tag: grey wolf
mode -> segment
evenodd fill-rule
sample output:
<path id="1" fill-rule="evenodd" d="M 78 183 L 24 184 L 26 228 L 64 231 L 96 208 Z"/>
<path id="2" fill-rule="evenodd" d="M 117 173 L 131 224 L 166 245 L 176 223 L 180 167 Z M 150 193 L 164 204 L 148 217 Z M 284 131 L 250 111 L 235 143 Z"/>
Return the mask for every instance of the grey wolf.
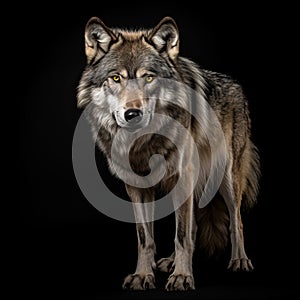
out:
<path id="1" fill-rule="evenodd" d="M 133 203 L 155 203 L 156 190 L 160 189 L 166 193 L 172 189 L 183 172 L 192 182 L 195 171 L 190 153 L 193 147 L 189 139 L 179 134 L 164 122 L 157 124 L 159 129 L 167 128 L 169 135 L 178 140 L 184 149 L 181 155 L 169 140 L 158 134 L 148 134 L 137 139 L 130 149 L 124 147 L 124 139 L 120 138 L 119 143 L 118 161 L 113 163 L 111 151 L 113 140 L 117 133 L 126 130 L 134 132 L 151 124 L 153 115 L 157 113 L 168 116 L 181 123 L 194 139 L 198 152 L 201 157 L 201 171 L 195 188 L 175 212 L 176 226 L 174 251 L 169 257 L 156 260 L 156 252 L 153 221 L 146 221 L 146 214 L 153 214 L 154 205 L 150 206 L 149 211 L 135 208 L 136 226 L 138 241 L 138 256 L 136 270 L 124 279 L 123 288 L 135 290 L 155 289 L 155 269 L 170 273 L 166 286 L 166 290 L 189 290 L 195 288 L 192 264 L 193 252 L 197 245 L 212 255 L 225 247 L 230 240 L 231 246 L 231 256 L 228 267 L 234 271 L 240 270 L 249 271 L 254 268 L 245 251 L 241 207 L 251 207 L 255 204 L 258 192 L 260 171 L 259 156 L 257 149 L 251 140 L 251 124 L 247 100 L 240 85 L 228 76 L 203 69 L 190 60 L 179 55 L 179 30 L 174 20 L 169 17 L 164 18 L 153 29 L 131 30 L 107 27 L 98 17 L 93 17 L 86 23 L 85 34 L 85 50 L 87 62 L 78 86 L 77 104 L 80 109 L 89 106 L 88 116 L 93 134 L 97 135 L 97 145 L 106 156 L 111 172 L 118 176 L 115 165 L 126 178 L 132 176 L 123 162 L 129 157 L 132 170 L 141 177 L 150 173 L 149 160 L 155 153 L 163 155 L 166 162 L 166 171 L 161 181 L 153 187 L 141 188 L 124 182 L 129 197 Z M 222 127 L 225 139 L 227 159 L 224 176 L 215 196 L 205 207 L 200 208 L 198 202 L 210 168 L 211 150 L 201 124 L 183 108 L 190 106 L 199 111 L 199 99 L 186 92 L 171 85 L 163 84 L 161 79 L 167 79 L 187 85 L 203 98 L 214 111 Z"/>

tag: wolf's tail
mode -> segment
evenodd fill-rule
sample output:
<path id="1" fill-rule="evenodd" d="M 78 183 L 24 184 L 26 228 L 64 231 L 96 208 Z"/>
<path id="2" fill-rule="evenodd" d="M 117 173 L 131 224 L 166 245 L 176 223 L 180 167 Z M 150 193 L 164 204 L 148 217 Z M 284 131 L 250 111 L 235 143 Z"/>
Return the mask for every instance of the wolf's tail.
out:
<path id="1" fill-rule="evenodd" d="M 252 208 L 253 206 L 256 202 L 257 197 L 259 188 L 259 184 L 258 184 L 261 173 L 260 172 L 260 162 L 259 157 L 258 150 L 255 145 L 251 142 L 250 141 L 250 146 L 248 149 L 246 154 L 248 158 L 247 160 L 248 162 L 248 168 L 247 166 L 248 171 L 246 175 L 246 184 L 245 189 L 243 195 L 242 204 L 243 208 L 248 209 Z"/>
<path id="2" fill-rule="evenodd" d="M 227 208 L 222 197 L 217 194 L 211 202 L 203 208 L 199 208 L 197 211 L 198 238 L 198 240 L 200 249 L 203 249 L 209 256 L 217 254 L 221 252 L 226 246 L 228 242 L 228 233 L 229 217 L 228 213 Z"/>
<path id="3" fill-rule="evenodd" d="M 197 210 L 198 239 L 200 248 L 204 250 L 210 256 L 213 254 L 217 254 L 224 250 L 228 242 L 229 232 L 229 216 L 227 207 L 221 195 L 217 194 L 216 195 L 213 200 L 205 207 Z M 258 182 L 260 177 L 260 164 L 258 151 L 254 144 L 251 142 L 245 151 L 244 156 L 244 167 L 245 183 L 243 187 L 244 191 L 243 193 L 242 204 L 243 208 L 250 209 L 256 202 L 259 186 Z"/>

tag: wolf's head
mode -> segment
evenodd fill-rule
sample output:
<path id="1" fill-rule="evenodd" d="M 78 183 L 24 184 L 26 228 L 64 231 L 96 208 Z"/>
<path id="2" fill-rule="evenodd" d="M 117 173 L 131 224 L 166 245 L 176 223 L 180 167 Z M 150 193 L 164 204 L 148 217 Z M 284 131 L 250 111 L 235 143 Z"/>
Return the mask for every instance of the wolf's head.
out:
<path id="1" fill-rule="evenodd" d="M 88 22 L 85 29 L 85 51 L 87 59 L 87 65 L 80 82 L 78 89 L 78 106 L 82 107 L 91 102 L 95 102 L 98 112 L 98 118 L 108 127 L 117 126 L 130 129 L 144 127 L 148 125 L 154 112 L 163 104 L 157 100 L 167 98 L 172 88 L 169 83 L 166 88 L 166 79 L 180 80 L 175 66 L 177 62 L 179 50 L 179 37 L 177 25 L 173 19 L 169 17 L 162 19 L 157 26 L 149 30 L 132 31 L 108 28 L 99 18 L 93 17 Z"/>

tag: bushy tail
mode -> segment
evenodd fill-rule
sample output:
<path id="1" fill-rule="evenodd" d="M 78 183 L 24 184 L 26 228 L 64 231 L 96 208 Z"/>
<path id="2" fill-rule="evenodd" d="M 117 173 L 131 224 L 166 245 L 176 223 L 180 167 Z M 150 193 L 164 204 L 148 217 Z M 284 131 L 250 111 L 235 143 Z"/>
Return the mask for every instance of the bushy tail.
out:
<path id="1" fill-rule="evenodd" d="M 228 242 L 228 232 L 229 218 L 228 211 L 223 199 L 220 195 L 216 195 L 214 199 L 206 206 L 204 208 L 198 209 L 197 214 L 198 235 L 199 245 L 200 249 L 202 249 L 210 256 L 217 254 L 224 250 Z"/>
<path id="2" fill-rule="evenodd" d="M 260 171 L 260 162 L 259 157 L 258 150 L 255 145 L 251 142 L 247 155 L 249 157 L 248 164 L 248 171 L 246 177 L 246 185 L 245 190 L 243 194 L 243 198 L 242 203 L 243 208 L 248 209 L 252 208 L 256 202 L 257 197 L 259 189 L 259 179 L 261 174 Z"/>
<path id="3" fill-rule="evenodd" d="M 227 245 L 229 236 L 229 216 L 227 207 L 221 195 L 217 194 L 209 204 L 203 208 L 197 210 L 197 217 L 198 233 L 199 247 L 204 250 L 209 256 L 217 254 L 224 250 Z M 255 204 L 259 188 L 260 168 L 260 164 L 258 151 L 254 144 L 250 141 L 249 147 L 245 150 L 244 155 L 245 162 L 244 167 L 245 182 L 242 203 L 243 208 L 250 209 Z"/>

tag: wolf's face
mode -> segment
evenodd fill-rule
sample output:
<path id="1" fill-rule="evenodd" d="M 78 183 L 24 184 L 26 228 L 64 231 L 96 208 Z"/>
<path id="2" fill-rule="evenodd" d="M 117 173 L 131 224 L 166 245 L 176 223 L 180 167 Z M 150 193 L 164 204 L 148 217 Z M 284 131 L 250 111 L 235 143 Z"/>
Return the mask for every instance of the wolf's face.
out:
<path id="1" fill-rule="evenodd" d="M 121 63 L 120 66 L 107 75 L 103 85 L 103 88 L 106 94 L 109 110 L 119 126 L 131 130 L 147 126 L 152 118 L 155 108 L 156 100 L 158 97 L 159 76 L 157 72 L 150 71 L 150 68 L 139 67 L 135 72 L 135 74 L 129 74 L 131 70 Z M 121 57 L 117 60 L 120 61 Z"/>
<path id="2" fill-rule="evenodd" d="M 169 84 L 165 84 L 165 79 L 176 79 L 177 75 L 174 66 L 177 58 L 179 45 L 177 26 L 171 18 L 164 18 L 153 30 L 129 31 L 108 28 L 97 18 L 92 18 L 87 24 L 85 33 L 86 49 L 88 64 L 79 86 L 78 105 L 82 106 L 93 100 L 102 110 L 106 110 L 106 119 L 102 115 L 101 119 L 106 120 L 110 117 L 118 126 L 132 130 L 143 127 L 148 125 L 155 111 L 165 104 L 161 101 L 172 88 Z"/>

